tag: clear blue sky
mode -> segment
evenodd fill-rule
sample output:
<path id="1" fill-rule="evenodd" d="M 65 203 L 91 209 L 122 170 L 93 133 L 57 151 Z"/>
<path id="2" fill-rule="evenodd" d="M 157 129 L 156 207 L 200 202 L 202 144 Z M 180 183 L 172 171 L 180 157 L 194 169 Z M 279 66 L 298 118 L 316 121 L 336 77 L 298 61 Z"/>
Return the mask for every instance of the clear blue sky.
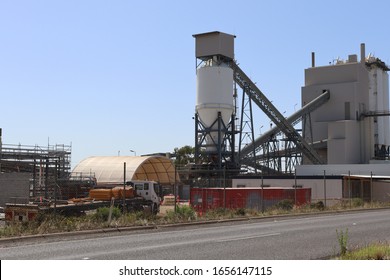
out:
<path id="1" fill-rule="evenodd" d="M 135 150 L 138 155 L 157 152 L 172 152 L 174 148 L 194 144 L 194 114 L 196 86 L 194 43 L 193 34 L 216 30 L 235 35 L 235 57 L 242 68 L 281 112 L 293 113 L 295 104 L 300 104 L 300 94 L 304 81 L 304 69 L 310 67 L 312 51 L 316 52 L 316 65 L 325 65 L 338 57 L 346 59 L 349 54 L 359 54 L 360 43 L 366 43 L 366 54 L 371 52 L 390 65 L 390 48 L 389 23 L 390 1 L 213 1 L 137 1 L 63 0 L 59 1 L 1 0 L 0 6 L 0 126 L 3 130 L 3 143 L 30 145 L 65 144 L 72 144 L 72 165 L 91 155 L 134 155 L 128 150 Z M 259 109 L 255 109 L 255 130 L 258 135 L 261 126 L 269 127 L 269 120 Z"/>

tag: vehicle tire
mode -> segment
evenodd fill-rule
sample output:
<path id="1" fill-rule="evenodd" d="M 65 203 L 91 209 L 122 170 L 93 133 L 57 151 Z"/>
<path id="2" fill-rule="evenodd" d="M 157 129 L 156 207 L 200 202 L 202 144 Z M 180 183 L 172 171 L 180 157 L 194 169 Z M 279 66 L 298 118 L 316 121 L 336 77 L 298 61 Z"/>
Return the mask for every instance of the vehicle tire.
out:
<path id="1" fill-rule="evenodd" d="M 152 206 L 152 212 L 155 216 L 158 212 L 158 207 L 156 203 L 155 202 Z"/>

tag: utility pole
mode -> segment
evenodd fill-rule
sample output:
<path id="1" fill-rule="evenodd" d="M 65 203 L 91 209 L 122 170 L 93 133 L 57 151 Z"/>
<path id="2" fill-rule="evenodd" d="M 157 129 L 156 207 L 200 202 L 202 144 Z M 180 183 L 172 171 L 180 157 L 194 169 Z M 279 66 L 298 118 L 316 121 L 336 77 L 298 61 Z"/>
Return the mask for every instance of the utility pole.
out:
<path id="1" fill-rule="evenodd" d="M 124 162 L 124 172 L 123 177 L 124 175 L 123 188 L 123 213 L 126 213 L 126 199 L 125 201 L 126 193 L 126 162 Z"/>
<path id="2" fill-rule="evenodd" d="M 324 170 L 324 205 L 325 209 L 327 205 L 326 190 L 326 170 Z"/>

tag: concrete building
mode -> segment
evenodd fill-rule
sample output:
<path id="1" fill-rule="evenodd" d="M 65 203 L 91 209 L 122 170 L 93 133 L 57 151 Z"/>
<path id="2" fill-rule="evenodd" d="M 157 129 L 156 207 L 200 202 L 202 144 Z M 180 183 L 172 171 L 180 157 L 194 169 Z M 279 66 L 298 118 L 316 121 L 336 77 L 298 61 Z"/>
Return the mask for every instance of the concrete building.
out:
<path id="1" fill-rule="evenodd" d="M 370 56 L 366 58 L 363 43 L 361 49 L 361 58 L 359 62 L 356 55 L 350 55 L 347 60 L 337 60 L 331 65 L 316 67 L 313 60 L 312 67 L 305 70 L 305 84 L 302 88 L 302 106 L 316 98 L 325 90 L 329 90 L 331 96 L 329 101 L 311 113 L 310 118 L 304 120 L 304 137 L 309 143 L 313 143 L 316 150 L 325 160 L 326 164 L 366 164 L 374 160 L 381 160 L 389 157 L 388 148 L 390 144 L 389 105 L 388 67 L 377 58 Z"/>

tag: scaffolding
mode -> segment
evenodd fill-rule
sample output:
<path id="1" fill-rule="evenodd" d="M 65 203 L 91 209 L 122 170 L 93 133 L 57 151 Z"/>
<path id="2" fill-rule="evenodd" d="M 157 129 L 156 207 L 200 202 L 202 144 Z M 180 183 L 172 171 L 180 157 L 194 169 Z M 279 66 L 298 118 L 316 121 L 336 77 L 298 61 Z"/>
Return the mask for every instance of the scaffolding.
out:
<path id="1" fill-rule="evenodd" d="M 32 178 L 30 182 L 30 197 L 43 197 L 47 198 L 52 197 L 56 190 L 57 182 L 61 180 L 68 180 L 71 172 L 71 145 L 56 144 L 56 145 L 41 146 L 35 145 L 35 146 L 7 144 L 0 144 L 0 173 L 23 172 L 32 174 Z"/>

